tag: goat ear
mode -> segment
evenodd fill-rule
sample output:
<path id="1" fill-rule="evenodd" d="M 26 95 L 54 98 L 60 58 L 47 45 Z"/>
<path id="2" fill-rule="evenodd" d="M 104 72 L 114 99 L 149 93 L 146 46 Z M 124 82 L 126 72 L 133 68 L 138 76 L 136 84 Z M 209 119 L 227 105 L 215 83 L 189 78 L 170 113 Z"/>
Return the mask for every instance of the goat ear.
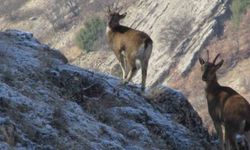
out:
<path id="1" fill-rule="evenodd" d="M 221 67 L 224 62 L 223 58 L 219 63 L 215 65 L 216 69 L 217 70 Z"/>
<path id="2" fill-rule="evenodd" d="M 202 66 L 205 62 L 203 58 L 201 57 L 199 57 L 199 61 Z"/>
<path id="3" fill-rule="evenodd" d="M 107 13 L 108 15 L 112 12 L 111 11 L 110 5 L 107 9 Z"/>
<path id="4" fill-rule="evenodd" d="M 124 18 L 126 17 L 127 13 L 126 11 L 125 13 L 121 14 L 121 17 Z"/>

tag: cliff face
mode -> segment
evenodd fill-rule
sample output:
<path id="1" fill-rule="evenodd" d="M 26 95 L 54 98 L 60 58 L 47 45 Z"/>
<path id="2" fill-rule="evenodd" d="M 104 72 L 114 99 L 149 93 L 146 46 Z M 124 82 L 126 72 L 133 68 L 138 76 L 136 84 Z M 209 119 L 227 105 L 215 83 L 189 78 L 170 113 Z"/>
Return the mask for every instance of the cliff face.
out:
<path id="1" fill-rule="evenodd" d="M 140 93 L 140 88 L 134 85 L 122 86 L 119 79 L 107 75 L 86 70 L 67 64 L 67 59 L 60 53 L 35 39 L 32 34 L 15 30 L 9 30 L 5 32 L 0 32 L 0 140 L 0 145 L 1 149 L 89 149 L 129 149 L 133 150 L 144 149 L 210 149 L 214 147 L 210 142 L 208 134 L 202 125 L 202 121 L 187 100 L 180 92 L 164 87 L 157 87 L 145 94 Z"/>

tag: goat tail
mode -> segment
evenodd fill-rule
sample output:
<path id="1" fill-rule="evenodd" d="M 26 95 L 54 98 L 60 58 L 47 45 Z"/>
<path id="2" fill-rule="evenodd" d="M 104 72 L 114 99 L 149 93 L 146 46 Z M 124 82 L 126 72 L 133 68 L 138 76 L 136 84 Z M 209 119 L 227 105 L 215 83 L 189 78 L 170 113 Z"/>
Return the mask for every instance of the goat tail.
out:
<path id="1" fill-rule="evenodd" d="M 151 55 L 153 47 L 153 43 L 152 39 L 148 37 L 148 38 L 145 39 L 144 44 L 144 48 L 145 52 L 144 50 L 144 56 L 146 56 L 149 60 L 149 58 Z"/>
<path id="2" fill-rule="evenodd" d="M 144 44 L 145 47 L 144 48 L 146 49 L 150 46 L 152 46 L 153 42 L 151 38 L 147 37 L 149 38 L 146 38 L 144 42 L 145 46 Z"/>

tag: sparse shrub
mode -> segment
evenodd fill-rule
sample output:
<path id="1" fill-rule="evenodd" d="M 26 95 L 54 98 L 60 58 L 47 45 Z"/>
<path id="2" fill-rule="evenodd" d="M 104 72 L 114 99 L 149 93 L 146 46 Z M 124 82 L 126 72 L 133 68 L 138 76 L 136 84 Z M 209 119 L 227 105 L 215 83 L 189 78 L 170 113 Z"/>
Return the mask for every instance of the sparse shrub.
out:
<path id="1" fill-rule="evenodd" d="M 101 42 L 103 41 L 103 37 L 105 32 L 105 22 L 101 19 L 99 17 L 95 17 L 85 23 L 85 28 L 82 28 L 76 36 L 75 43 L 76 41 L 77 46 L 83 50 L 84 50 L 88 52 L 92 51 L 100 47 L 102 43 Z"/>
<path id="2" fill-rule="evenodd" d="M 231 7 L 230 8 L 232 13 L 232 17 L 231 18 L 234 28 L 233 32 L 234 32 L 233 38 L 232 36 L 234 42 L 235 42 L 237 52 L 238 51 L 240 50 L 240 40 L 239 42 L 240 38 L 239 31 L 240 23 L 242 18 L 242 14 L 245 13 L 250 4 L 250 0 L 233 0 L 232 3 Z"/>
<path id="3" fill-rule="evenodd" d="M 232 3 L 231 7 L 232 15 L 232 20 L 236 27 L 238 27 L 240 23 L 242 14 L 245 13 L 250 4 L 250 0 L 233 0 Z"/>

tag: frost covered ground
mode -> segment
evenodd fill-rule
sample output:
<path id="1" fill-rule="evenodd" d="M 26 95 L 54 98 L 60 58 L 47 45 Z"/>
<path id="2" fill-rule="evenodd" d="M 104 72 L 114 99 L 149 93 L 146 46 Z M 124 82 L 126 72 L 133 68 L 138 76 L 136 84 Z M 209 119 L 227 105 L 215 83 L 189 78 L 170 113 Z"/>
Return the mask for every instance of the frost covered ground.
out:
<path id="1" fill-rule="evenodd" d="M 132 84 L 125 86 L 120 85 L 120 79 L 87 70 L 67 64 L 66 58 L 56 50 L 52 49 L 36 40 L 31 33 L 24 32 L 13 30 L 9 30 L 4 32 L 0 32 L 0 149 L 67 149 L 81 150 L 86 149 L 97 150 L 101 149 L 114 150 L 126 149 L 127 150 L 144 150 L 148 149 L 152 150 L 165 149 L 189 150 L 210 149 L 215 148 L 210 141 L 209 135 L 203 127 L 201 119 L 186 99 L 180 92 L 164 87 L 158 87 L 153 89 L 149 89 L 146 93 L 142 94 L 137 86 Z"/>

